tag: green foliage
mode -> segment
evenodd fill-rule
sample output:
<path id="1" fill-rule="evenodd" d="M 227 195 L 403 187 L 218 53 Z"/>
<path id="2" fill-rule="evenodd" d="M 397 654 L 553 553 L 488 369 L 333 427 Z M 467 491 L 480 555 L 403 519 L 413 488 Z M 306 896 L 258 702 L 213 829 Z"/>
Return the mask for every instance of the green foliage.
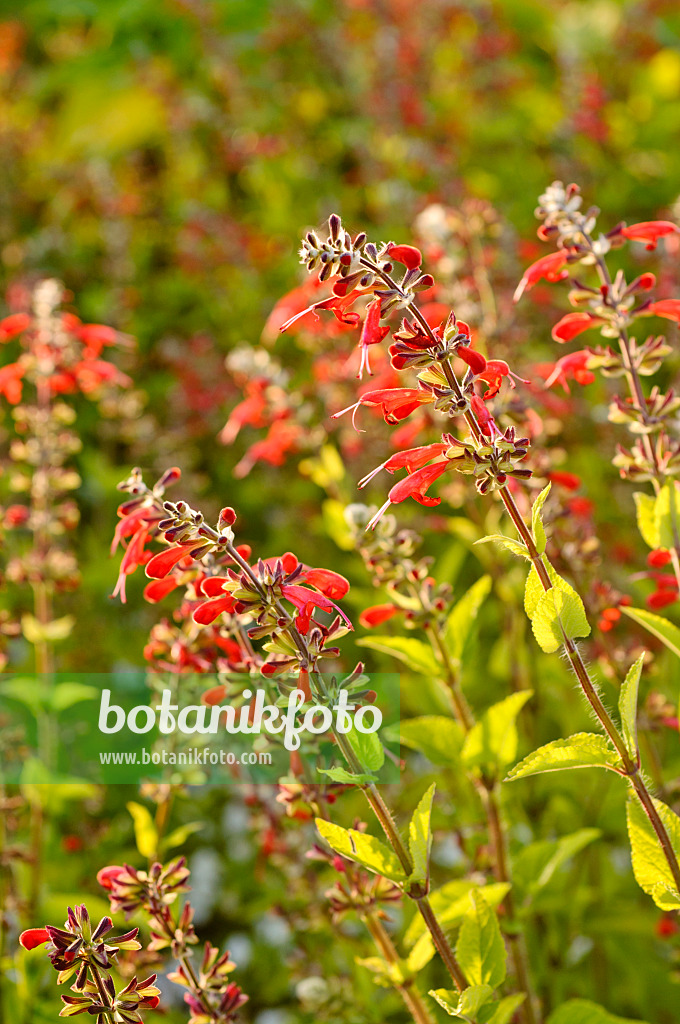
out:
<path id="1" fill-rule="evenodd" d="M 680 629 L 667 619 L 645 609 L 623 607 L 622 611 L 630 618 L 641 625 L 660 640 L 667 648 L 680 658 Z"/>
<path id="2" fill-rule="evenodd" d="M 541 555 L 545 552 L 547 540 L 542 520 L 542 512 L 543 506 L 551 490 L 550 482 L 540 493 L 535 500 L 532 509 L 532 528 L 534 540 L 539 554 Z"/>
<path id="3" fill-rule="evenodd" d="M 566 738 L 553 741 L 532 752 L 510 771 L 507 777 L 508 781 L 514 780 L 541 773 L 588 767 L 601 767 L 615 770 L 620 763 L 618 755 L 604 736 L 590 733 L 579 733 Z"/>
<path id="4" fill-rule="evenodd" d="M 532 692 L 527 690 L 512 694 L 486 710 L 467 735 L 461 753 L 462 762 L 468 768 L 476 768 L 492 778 L 498 776 L 515 758 L 517 753 L 518 737 L 516 719 L 521 709 L 532 696 Z"/>
<path id="5" fill-rule="evenodd" d="M 441 676 L 441 669 L 436 660 L 429 645 L 422 641 L 411 637 L 372 636 L 362 638 L 357 641 L 358 646 L 367 648 L 392 655 L 404 663 L 411 671 L 431 677 Z"/>
<path id="6" fill-rule="evenodd" d="M 422 797 L 414 812 L 409 825 L 409 848 L 413 867 L 413 871 L 409 879 L 410 883 L 422 884 L 427 882 L 429 875 L 429 859 L 432 843 L 431 818 L 432 806 L 435 790 L 434 782 Z"/>
<path id="7" fill-rule="evenodd" d="M 677 910 L 680 906 L 680 893 L 659 843 L 656 833 L 646 813 L 638 801 L 631 796 L 628 801 L 627 810 L 628 831 L 632 854 L 633 871 L 640 887 L 653 898 L 655 903 L 663 910 Z M 664 826 L 676 856 L 680 856 L 680 818 L 663 802 L 653 799 L 653 803 Z"/>
<path id="8" fill-rule="evenodd" d="M 645 657 L 643 653 L 635 662 L 629 670 L 620 691 L 618 707 L 621 719 L 623 734 L 629 754 L 635 759 L 638 753 L 637 738 L 637 705 L 639 684 Z"/>
<path id="9" fill-rule="evenodd" d="M 463 919 L 456 948 L 456 957 L 465 976 L 472 985 L 489 985 L 493 990 L 502 983 L 506 975 L 506 951 L 496 915 L 480 891 L 472 890 L 469 895 L 471 906 Z"/>
<path id="10" fill-rule="evenodd" d="M 458 601 L 448 615 L 444 632 L 444 642 L 454 661 L 460 662 L 467 642 L 471 635 L 481 607 L 490 591 L 492 582 L 490 576 L 484 575 L 478 579 Z"/>
<path id="11" fill-rule="evenodd" d="M 315 823 L 320 834 L 336 852 L 360 864 L 368 870 L 397 882 L 405 881 L 406 875 L 396 855 L 384 842 L 364 833 L 352 829 L 348 830 L 318 817 Z"/>

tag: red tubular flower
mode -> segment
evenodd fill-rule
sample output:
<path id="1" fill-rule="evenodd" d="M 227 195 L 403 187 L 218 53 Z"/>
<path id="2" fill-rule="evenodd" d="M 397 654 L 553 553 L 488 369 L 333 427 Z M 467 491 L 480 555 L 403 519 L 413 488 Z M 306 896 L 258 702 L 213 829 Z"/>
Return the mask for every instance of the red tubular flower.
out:
<path id="1" fill-rule="evenodd" d="M 264 438 L 252 444 L 238 464 L 234 468 L 233 473 L 238 479 L 246 476 L 257 462 L 262 462 L 274 466 L 280 466 L 284 464 L 288 453 L 295 450 L 304 430 L 297 424 L 285 419 L 281 419 L 273 422 Z"/>
<path id="2" fill-rule="evenodd" d="M 555 363 L 553 367 L 548 369 L 548 375 L 544 387 L 549 388 L 558 383 L 564 388 L 565 392 L 571 392 L 567 381 L 570 377 L 581 385 L 586 385 L 595 381 L 595 374 L 586 367 L 592 355 L 588 350 L 579 350 L 563 357 Z"/>
<path id="3" fill-rule="evenodd" d="M 478 395 L 473 395 L 470 400 L 470 406 L 479 424 L 481 431 L 486 437 L 491 435 L 494 422 L 494 418 L 485 405 L 483 400 Z"/>
<path id="4" fill-rule="evenodd" d="M 233 596 L 229 593 L 224 593 L 220 596 L 212 598 L 200 604 L 195 610 L 192 617 L 195 622 L 200 625 L 209 625 L 213 622 L 224 612 L 232 612 L 235 604 Z"/>
<path id="5" fill-rule="evenodd" d="M 368 355 L 368 346 L 382 342 L 389 330 L 388 325 L 380 326 L 381 300 L 377 298 L 367 306 L 366 315 L 362 329 L 359 344 L 361 351 L 361 361 L 357 377 L 361 378 L 365 368 L 370 376 L 371 372 Z"/>
<path id="6" fill-rule="evenodd" d="M 645 308 L 644 312 L 649 315 L 654 315 L 672 320 L 676 322 L 680 322 L 680 300 L 674 299 L 658 300 L 652 303 Z"/>
<path id="7" fill-rule="evenodd" d="M 568 272 L 565 266 L 567 262 L 567 254 L 563 249 L 542 257 L 527 268 L 513 296 L 513 301 L 518 302 L 524 292 L 530 289 L 540 280 L 544 279 L 550 282 L 556 282 L 568 277 Z"/>
<path id="8" fill-rule="evenodd" d="M 162 579 L 168 575 L 173 567 L 194 548 L 198 547 L 196 541 L 194 541 L 170 547 L 158 553 L 151 558 L 146 566 L 146 575 L 152 579 Z"/>
<path id="9" fill-rule="evenodd" d="M 647 597 L 646 603 L 649 608 L 656 610 L 663 608 L 677 601 L 678 599 L 678 594 L 676 590 L 662 588 L 656 591 Z"/>
<path id="10" fill-rule="evenodd" d="M 16 313 L 6 317 L 0 321 L 0 342 L 5 342 L 23 332 L 32 322 L 32 317 L 26 313 Z"/>
<path id="11" fill-rule="evenodd" d="M 581 485 L 581 479 L 575 474 L 569 472 L 557 471 L 549 473 L 550 481 L 559 485 L 568 490 L 577 490 Z"/>
<path id="12" fill-rule="evenodd" d="M 99 324 L 80 324 L 71 331 L 86 345 L 86 355 L 90 358 L 97 358 L 103 348 L 107 346 L 111 346 L 115 344 L 118 338 L 117 332 L 112 328 L 108 326 Z"/>
<path id="13" fill-rule="evenodd" d="M 350 588 L 349 581 L 339 574 L 333 571 L 321 568 L 305 569 L 299 578 L 315 588 L 327 597 L 335 600 L 339 600 L 346 596 Z"/>
<path id="14" fill-rule="evenodd" d="M 668 564 L 671 560 L 671 552 L 661 547 L 650 552 L 647 557 L 647 564 L 653 568 L 661 568 Z"/>
<path id="15" fill-rule="evenodd" d="M 157 603 L 178 587 L 178 582 L 174 576 L 169 576 L 163 579 L 154 580 L 147 584 L 143 592 L 143 596 L 146 601 L 150 603 Z"/>
<path id="16" fill-rule="evenodd" d="M 408 475 L 392 487 L 389 493 L 389 499 L 391 503 L 399 503 L 412 496 L 416 501 L 425 506 L 434 506 L 441 503 L 441 499 L 428 496 L 426 492 L 433 482 L 439 478 L 442 474 L 450 468 L 450 463 L 447 459 L 426 466 Z"/>
<path id="17" fill-rule="evenodd" d="M 26 950 L 32 950 L 38 946 L 51 941 L 48 931 L 44 928 L 32 928 L 22 932 L 19 938 L 20 943 Z"/>
<path id="18" fill-rule="evenodd" d="M 387 253 L 390 258 L 400 263 L 410 270 L 416 269 L 420 267 L 422 263 L 422 255 L 419 249 L 413 246 L 404 244 L 398 245 L 390 243 L 387 248 Z"/>
<path id="19" fill-rule="evenodd" d="M 429 445 L 408 449 L 395 454 L 360 480 L 358 485 L 360 489 L 368 484 L 372 478 L 384 468 L 393 474 L 397 469 L 405 468 L 408 473 L 413 473 L 416 469 L 420 468 L 435 458 L 442 455 L 451 445 L 447 442 L 437 442 Z"/>
<path id="20" fill-rule="evenodd" d="M 358 290 L 354 290 L 345 295 L 333 295 L 328 298 L 313 304 L 290 318 L 280 326 L 279 330 L 282 334 L 307 314 L 313 314 L 319 320 L 317 310 L 323 309 L 332 311 L 337 319 L 343 324 L 351 326 L 357 326 L 361 319 L 360 314 L 348 309 L 362 293 Z"/>
<path id="21" fill-rule="evenodd" d="M 107 890 L 112 890 L 114 881 L 121 875 L 126 874 L 126 870 L 123 866 L 117 865 L 110 865 L 103 868 L 98 872 L 96 877 L 99 884 Z"/>
<path id="22" fill-rule="evenodd" d="M 659 238 L 672 234 L 680 232 L 680 230 L 673 222 L 660 220 L 662 221 L 651 221 L 641 222 L 622 228 L 622 234 L 628 239 L 646 243 L 646 249 L 651 250 L 655 249 Z"/>
<path id="23" fill-rule="evenodd" d="M 366 628 L 372 628 L 379 625 L 388 620 L 401 611 L 399 607 L 393 604 L 383 604 L 369 607 L 362 612 L 359 617 L 359 623 Z"/>
<path id="24" fill-rule="evenodd" d="M 481 375 L 487 368 L 487 360 L 482 354 L 466 346 L 459 346 L 455 354 L 460 357 L 470 368 L 475 375 Z"/>
<path id="25" fill-rule="evenodd" d="M 575 337 L 585 331 L 605 322 L 605 320 L 592 314 L 585 312 L 573 312 L 567 314 L 558 321 L 554 326 L 551 333 L 554 341 L 561 343 L 565 343 L 570 341 Z"/>
<path id="26" fill-rule="evenodd" d="M 379 520 L 391 504 L 399 503 L 411 497 L 424 506 L 435 506 L 441 503 L 441 499 L 428 496 L 425 491 L 445 472 L 452 467 L 448 459 L 427 465 L 413 473 L 408 475 L 392 487 L 388 495 L 388 499 L 368 524 L 368 528 L 373 529 Z"/>
<path id="27" fill-rule="evenodd" d="M 144 522 L 133 535 L 123 556 L 121 563 L 118 579 L 112 597 L 120 596 L 121 602 L 126 603 L 125 585 L 127 576 L 135 572 L 138 566 L 146 564 L 151 554 L 144 549 L 149 536 L 148 525 Z"/>
<path id="28" fill-rule="evenodd" d="M 265 413 L 267 409 L 267 402 L 264 394 L 268 383 L 265 379 L 258 378 L 248 382 L 246 389 L 246 397 L 234 407 L 218 437 L 222 444 L 230 444 L 235 440 L 243 426 L 248 425 L 261 428 L 266 425 Z"/>
<path id="29" fill-rule="evenodd" d="M 21 401 L 22 393 L 22 380 L 24 373 L 24 368 L 18 363 L 13 363 L 0 368 L 0 394 L 4 396 L 10 404 L 16 405 Z"/>
<path id="30" fill-rule="evenodd" d="M 396 389 L 381 389 L 367 392 L 361 396 L 358 402 L 334 414 L 332 418 L 335 419 L 352 409 L 354 411 L 353 418 L 360 406 L 379 407 L 387 423 L 394 424 L 405 418 L 421 404 L 434 402 L 434 396 L 429 392 L 421 389 L 407 388 L 400 388 Z"/>

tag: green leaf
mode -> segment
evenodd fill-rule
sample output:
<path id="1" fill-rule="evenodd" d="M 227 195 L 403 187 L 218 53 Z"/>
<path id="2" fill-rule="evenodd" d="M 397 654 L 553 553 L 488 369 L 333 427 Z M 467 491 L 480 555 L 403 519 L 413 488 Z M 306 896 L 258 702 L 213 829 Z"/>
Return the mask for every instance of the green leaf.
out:
<path id="1" fill-rule="evenodd" d="M 502 902 L 510 888 L 509 883 L 492 883 L 482 887 L 463 879 L 454 879 L 437 890 L 432 891 L 429 896 L 430 904 L 440 924 L 448 929 L 454 928 L 462 921 L 470 906 L 469 897 L 470 891 L 477 890 L 482 892 L 489 907 L 496 907 Z M 427 929 L 421 916 L 417 914 L 411 921 L 405 935 L 404 941 L 407 946 L 412 945 Z"/>
<path id="2" fill-rule="evenodd" d="M 526 997 L 525 993 L 517 993 L 505 997 L 498 1002 L 493 1009 L 492 1015 L 488 1017 L 484 1015 L 485 1024 L 509 1024 L 517 1009 L 524 1001 Z"/>
<path id="3" fill-rule="evenodd" d="M 55 642 L 67 638 L 72 631 L 76 620 L 71 614 L 44 624 L 40 622 L 32 615 L 27 613 L 21 617 L 23 637 L 30 643 L 34 645 L 45 642 Z"/>
<path id="4" fill-rule="evenodd" d="M 377 733 L 363 733 L 353 727 L 346 735 L 363 769 L 369 772 L 377 772 L 384 765 L 385 755 L 383 747 Z"/>
<path id="5" fill-rule="evenodd" d="M 480 607 L 490 591 L 492 581 L 490 576 L 484 575 L 472 585 L 466 593 L 456 604 L 448 616 L 444 633 L 444 643 L 455 661 L 460 661 L 466 644 L 478 615 Z"/>
<path id="6" fill-rule="evenodd" d="M 480 1010 L 489 1000 L 493 993 L 493 989 L 487 984 L 481 985 L 471 985 L 460 993 L 443 989 L 435 990 L 430 990 L 429 994 L 451 1015 L 467 1020 L 475 1021 Z"/>
<path id="7" fill-rule="evenodd" d="M 622 606 L 621 610 L 632 619 L 644 627 L 661 641 L 675 654 L 680 658 L 680 629 L 670 621 L 656 614 L 643 609 Z"/>
<path id="8" fill-rule="evenodd" d="M 426 931 L 418 940 L 411 951 L 406 961 L 407 968 L 413 973 L 417 973 L 425 967 L 435 955 L 435 948 L 430 933 Z"/>
<path id="9" fill-rule="evenodd" d="M 474 542 L 477 545 L 493 542 L 506 549 L 515 555 L 530 559 L 529 552 L 523 544 L 516 540 L 500 534 L 496 534 L 483 537 Z"/>
<path id="10" fill-rule="evenodd" d="M 628 801 L 627 810 L 628 833 L 631 845 L 633 871 L 637 882 L 662 910 L 678 910 L 680 906 L 680 896 L 671 871 L 651 822 L 638 800 L 631 796 Z M 654 805 L 669 836 L 672 848 L 680 859 L 680 818 L 663 802 L 652 798 Z"/>
<path id="11" fill-rule="evenodd" d="M 541 840 L 524 847 L 513 860 L 513 884 L 529 897 L 533 897 L 542 889 L 549 885 L 558 870 L 569 860 L 589 844 L 601 836 L 601 831 L 593 828 L 584 828 L 555 840 Z"/>
<path id="12" fill-rule="evenodd" d="M 583 768 L 592 766 L 614 769 L 621 763 L 618 755 L 603 735 L 589 733 L 579 733 L 564 739 L 559 739 L 537 749 L 526 757 L 507 774 L 506 782 L 536 774 L 567 769 Z"/>
<path id="13" fill-rule="evenodd" d="M 421 799 L 411 819 L 409 827 L 409 848 L 414 867 L 409 882 L 426 883 L 429 873 L 429 857 L 432 841 L 432 834 L 430 824 L 431 812 L 435 789 L 434 782 L 427 790 Z"/>
<path id="14" fill-rule="evenodd" d="M 628 1018 L 623 1018 L 613 1015 L 599 1005 L 584 999 L 574 999 L 566 1002 L 551 1013 L 546 1024 L 645 1024 L 645 1022 Z"/>
<path id="15" fill-rule="evenodd" d="M 644 661 L 644 653 L 634 663 L 629 670 L 620 691 L 618 706 L 621 719 L 623 735 L 628 751 L 635 760 L 637 756 L 637 706 L 639 682 Z"/>
<path id="16" fill-rule="evenodd" d="M 128 802 L 126 806 L 133 819 L 135 838 L 137 848 L 142 857 L 151 860 L 157 855 L 158 847 L 158 833 L 152 817 L 148 809 L 144 806 L 135 802 Z"/>
<path id="17" fill-rule="evenodd" d="M 655 499 L 654 508 L 654 516 L 658 534 L 658 542 L 654 547 L 673 548 L 676 542 L 674 524 L 680 523 L 680 505 L 678 491 L 674 481 L 668 480 Z"/>
<path id="18" fill-rule="evenodd" d="M 95 687 L 89 686 L 75 681 L 73 682 L 63 682 L 56 685 L 53 690 L 50 702 L 50 706 L 53 711 L 57 712 L 65 710 L 73 706 L 78 703 L 99 698 L 102 692 Z"/>
<path id="19" fill-rule="evenodd" d="M 533 631 L 538 644 L 545 653 L 555 653 L 563 643 L 563 631 L 568 639 L 589 636 L 590 630 L 582 601 L 573 589 L 565 585 L 568 589 L 554 586 L 540 597 L 531 621 Z"/>
<path id="20" fill-rule="evenodd" d="M 203 830 L 205 826 L 205 822 L 196 821 L 180 826 L 167 835 L 162 841 L 162 849 L 169 850 L 179 846 L 182 846 L 191 835 Z"/>
<path id="21" fill-rule="evenodd" d="M 45 711 L 50 699 L 50 685 L 39 678 L 25 677 L 15 677 L 0 684 L 0 697 L 7 697 L 24 705 L 36 715 L 41 711 Z"/>
<path id="22" fill-rule="evenodd" d="M 464 738 L 461 727 L 450 717 L 431 715 L 406 720 L 393 727 L 386 728 L 383 733 L 387 739 L 393 738 L 405 746 L 423 753 L 434 765 L 454 767 L 460 765 L 460 753 Z"/>
<path id="23" fill-rule="evenodd" d="M 405 881 L 407 877 L 396 854 L 383 842 L 371 836 L 352 829 L 348 830 L 318 817 L 315 823 L 320 834 L 336 852 L 360 864 L 369 870 L 396 882 Z"/>
<path id="24" fill-rule="evenodd" d="M 655 506 L 656 502 L 655 497 L 641 492 L 635 492 L 633 495 L 636 506 L 637 524 L 641 535 L 650 548 L 655 549 L 661 546 L 659 539 L 659 531 L 655 516 Z"/>
<path id="25" fill-rule="evenodd" d="M 377 777 L 371 774 L 364 773 L 358 774 L 353 774 L 343 767 L 335 767 L 328 769 L 318 768 L 319 772 L 328 776 L 332 781 L 345 784 L 360 785 L 377 781 Z"/>
<path id="26" fill-rule="evenodd" d="M 495 772 L 502 770 L 517 757 L 518 736 L 515 722 L 519 711 L 533 694 L 531 690 L 525 690 L 513 694 L 493 705 L 485 711 L 467 735 L 462 751 L 462 761 L 467 768 L 477 767 Z"/>
<path id="27" fill-rule="evenodd" d="M 489 985 L 494 988 L 501 984 L 506 976 L 506 950 L 495 912 L 490 908 L 481 892 L 477 890 L 471 892 L 469 896 L 471 907 L 463 919 L 456 949 L 456 957 L 463 972 L 471 985 Z"/>
<path id="28" fill-rule="evenodd" d="M 549 483 L 536 498 L 532 507 L 532 527 L 534 539 L 538 552 L 542 555 L 546 548 L 546 536 L 544 527 L 542 521 L 542 509 L 551 489 L 551 484 Z"/>
<path id="29" fill-rule="evenodd" d="M 441 677 L 442 671 L 429 645 L 415 638 L 403 637 L 395 637 L 387 636 L 364 637 L 358 640 L 357 645 L 392 655 L 403 662 L 413 671 L 429 676 Z"/>

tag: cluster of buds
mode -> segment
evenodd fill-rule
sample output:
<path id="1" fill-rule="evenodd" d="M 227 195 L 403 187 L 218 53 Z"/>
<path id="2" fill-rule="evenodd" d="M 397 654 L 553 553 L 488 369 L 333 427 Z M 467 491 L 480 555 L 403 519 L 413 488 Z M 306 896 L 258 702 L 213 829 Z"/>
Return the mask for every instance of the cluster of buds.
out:
<path id="1" fill-rule="evenodd" d="M 106 938 L 113 929 L 111 917 L 103 917 L 94 929 L 85 905 L 68 908 L 68 915 L 63 927 L 48 926 L 25 930 L 20 937 L 21 946 L 29 950 L 45 944 L 51 964 L 58 972 L 57 984 L 62 984 L 75 976 L 71 989 L 73 996 L 62 995 L 63 1008 L 59 1016 L 70 1016 L 86 1013 L 97 1017 L 97 1024 L 142 1024 L 141 1011 L 158 1006 L 160 990 L 154 985 L 156 974 L 140 982 L 135 976 L 123 990 L 117 991 L 111 972 L 120 951 L 135 951 L 141 949 L 141 944 L 137 941 L 138 929 L 134 928 L 121 936 Z"/>
<path id="2" fill-rule="evenodd" d="M 515 428 L 509 425 L 503 433 L 497 432 L 493 439 L 482 438 L 477 441 L 469 439 L 462 441 L 449 434 L 451 449 L 446 453 L 446 457 L 457 463 L 456 467 L 460 472 L 472 474 L 475 478 L 475 484 L 479 493 L 483 495 L 489 493 L 505 485 L 509 476 L 519 479 L 530 479 L 533 471 L 523 464 L 527 456 L 529 447 L 529 439 L 525 437 L 517 438 Z"/>
<path id="3" fill-rule="evenodd" d="M 423 540 L 414 530 L 399 529 L 394 515 L 384 515 L 373 531 L 367 532 L 366 527 L 375 514 L 375 508 L 356 503 L 345 508 L 345 519 L 360 553 L 376 587 L 385 587 L 390 601 L 366 608 L 359 617 L 360 625 L 369 628 L 376 627 L 397 615 L 403 615 L 407 628 L 420 629 L 444 622 L 452 600 L 452 589 L 449 583 L 438 584 L 430 574 L 431 557 L 414 557 Z"/>
<path id="4" fill-rule="evenodd" d="M 377 920 L 390 920 L 383 907 L 390 904 L 398 904 L 404 895 L 396 884 L 381 876 L 364 872 L 357 865 L 336 853 L 334 853 L 315 844 L 305 855 L 311 860 L 325 862 L 333 866 L 339 877 L 325 894 L 329 902 L 333 921 L 337 923 L 348 914 L 355 913 L 360 917 L 374 916 Z"/>
<path id="5" fill-rule="evenodd" d="M 178 964 L 177 969 L 167 976 L 170 980 L 187 989 L 185 1001 L 191 1012 L 190 1024 L 225 1024 L 234 1020 L 238 1010 L 248 999 L 237 984 L 230 981 L 228 977 L 236 966 L 229 958 L 229 952 L 221 953 L 209 941 L 205 945 L 200 971 L 196 972 L 191 964 L 192 948 L 199 942 L 193 927 L 193 908 L 188 900 L 176 917 L 171 908 L 179 894 L 190 890 L 186 883 L 189 876 L 185 858 L 181 857 L 164 866 L 156 861 L 147 871 L 138 870 L 129 865 L 105 867 L 98 874 L 98 881 L 108 891 L 112 912 L 121 911 L 128 917 L 140 910 L 147 917 L 151 931 L 150 953 L 168 949 Z"/>

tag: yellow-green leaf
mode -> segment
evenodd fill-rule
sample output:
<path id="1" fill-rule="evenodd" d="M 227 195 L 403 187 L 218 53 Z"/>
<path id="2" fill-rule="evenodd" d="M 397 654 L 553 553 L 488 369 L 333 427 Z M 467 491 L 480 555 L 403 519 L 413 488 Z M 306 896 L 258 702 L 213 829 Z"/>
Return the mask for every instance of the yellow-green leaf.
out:
<path id="1" fill-rule="evenodd" d="M 661 616 L 643 609 L 622 606 L 621 610 L 629 617 L 643 626 L 661 641 L 675 654 L 680 658 L 680 629 L 670 621 Z"/>
<path id="2" fill-rule="evenodd" d="M 463 920 L 456 948 L 456 958 L 470 985 L 488 985 L 495 988 L 504 981 L 506 974 L 506 950 L 495 912 L 489 906 L 481 892 L 477 890 L 470 893 L 469 897 L 471 906 Z"/>
<path id="3" fill-rule="evenodd" d="M 637 758 L 637 706 L 639 682 L 644 661 L 644 653 L 634 663 L 629 670 L 620 691 L 618 706 L 621 719 L 623 735 L 627 749 L 633 758 Z"/>
<path id="4" fill-rule="evenodd" d="M 618 755 L 605 737 L 599 734 L 579 733 L 567 738 L 556 740 L 535 750 L 526 757 L 507 774 L 506 782 L 536 774 L 561 770 L 596 766 L 614 770 L 621 763 Z"/>
<path id="5" fill-rule="evenodd" d="M 409 846 L 413 867 L 413 871 L 409 881 L 419 883 L 425 883 L 428 877 L 429 871 L 428 867 L 432 836 L 430 824 L 431 812 L 435 789 L 434 782 L 424 794 L 416 808 L 410 822 L 409 829 Z"/>
<path id="6" fill-rule="evenodd" d="M 662 910 L 678 910 L 680 906 L 680 894 L 658 838 L 647 815 L 637 799 L 632 796 L 628 800 L 627 811 L 628 832 L 631 845 L 633 870 L 637 882 Z M 653 799 L 653 803 L 665 828 L 676 856 L 680 859 L 680 818 L 663 802 Z"/>
<path id="7" fill-rule="evenodd" d="M 348 830 L 318 817 L 315 823 L 320 834 L 336 852 L 360 864 L 369 870 L 396 882 L 405 881 L 407 876 L 397 856 L 385 843 L 371 836 L 352 829 Z"/>
<path id="8" fill-rule="evenodd" d="M 125 805 L 132 816 L 137 849 L 141 855 L 148 860 L 153 859 L 158 853 L 158 833 L 152 817 L 148 809 L 144 806 L 135 802 L 129 802 Z"/>
<path id="9" fill-rule="evenodd" d="M 532 527 L 534 539 L 539 554 L 543 554 L 546 548 L 546 535 L 542 520 L 542 508 L 550 492 L 551 484 L 549 483 L 536 498 L 532 507 Z"/>
<path id="10" fill-rule="evenodd" d="M 515 722 L 519 711 L 533 694 L 533 691 L 525 690 L 510 695 L 503 700 L 493 705 L 484 712 L 467 735 L 462 751 L 462 761 L 468 768 L 477 767 L 493 773 L 501 771 L 517 757 L 518 736 Z"/>

